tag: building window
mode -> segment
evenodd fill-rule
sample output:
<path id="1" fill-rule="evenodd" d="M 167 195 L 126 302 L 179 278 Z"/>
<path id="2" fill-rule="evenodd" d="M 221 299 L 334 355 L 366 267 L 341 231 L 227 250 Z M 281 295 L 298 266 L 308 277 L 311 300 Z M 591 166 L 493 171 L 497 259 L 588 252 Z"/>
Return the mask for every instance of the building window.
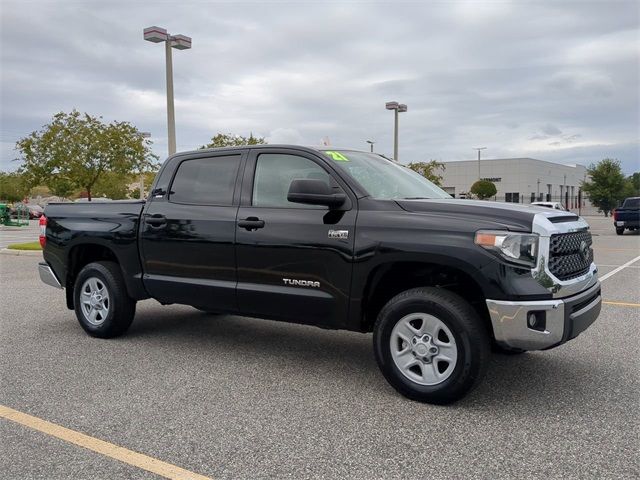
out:
<path id="1" fill-rule="evenodd" d="M 516 193 L 506 193 L 505 196 L 505 200 L 506 202 L 515 203 L 519 203 L 520 201 L 520 196 L 518 192 L 514 192 Z"/>

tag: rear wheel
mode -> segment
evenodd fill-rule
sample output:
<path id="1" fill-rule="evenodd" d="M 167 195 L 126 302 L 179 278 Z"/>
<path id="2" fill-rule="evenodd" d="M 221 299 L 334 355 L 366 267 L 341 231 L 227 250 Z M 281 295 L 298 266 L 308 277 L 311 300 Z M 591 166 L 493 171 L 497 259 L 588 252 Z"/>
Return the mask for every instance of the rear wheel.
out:
<path id="1" fill-rule="evenodd" d="M 377 362 L 385 378 L 395 389 L 408 398 L 423 402 L 438 404 L 451 403 L 463 397 L 479 383 L 487 368 L 490 352 L 489 338 L 474 309 L 459 296 L 451 292 L 435 288 L 416 288 L 402 293 L 391 299 L 380 312 L 374 330 L 374 349 Z"/>
<path id="2" fill-rule="evenodd" d="M 119 265 L 113 262 L 104 261 L 91 263 L 85 266 L 80 272 L 74 283 L 74 306 L 77 319 L 84 330 L 91 336 L 102 338 L 112 338 L 123 334 L 132 323 L 135 313 L 136 302 L 129 297 Z"/>
<path id="3" fill-rule="evenodd" d="M 619 235 L 623 235 L 625 229 L 623 228 L 625 227 L 616 227 L 616 234 Z"/>

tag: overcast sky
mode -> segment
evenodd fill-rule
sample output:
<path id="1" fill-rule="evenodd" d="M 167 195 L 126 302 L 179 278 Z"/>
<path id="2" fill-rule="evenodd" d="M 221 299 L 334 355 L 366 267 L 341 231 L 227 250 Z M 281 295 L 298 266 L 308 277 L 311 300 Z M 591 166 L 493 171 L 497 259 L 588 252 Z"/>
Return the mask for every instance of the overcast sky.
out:
<path id="1" fill-rule="evenodd" d="M 141 130 L 151 132 L 155 152 L 163 159 L 166 155 L 166 107 L 163 46 L 143 41 L 142 28 L 155 25 L 193 37 L 193 49 L 174 52 L 174 67 L 178 150 L 196 149 L 218 131 L 265 136 L 269 142 L 317 145 L 326 136 L 334 146 L 367 148 L 366 139 L 374 140 L 376 151 L 392 155 L 393 115 L 383 107 L 386 101 L 396 100 L 408 104 L 408 112 L 400 115 L 400 160 L 404 162 L 436 159 L 444 161 L 474 158 L 473 147 L 486 146 L 485 158 L 527 156 L 552 161 L 587 164 L 607 156 L 621 160 L 626 173 L 639 170 L 640 3 L 636 1 L 443 1 L 415 2 L 338 1 L 216 2 L 204 1 L 102 2 L 1 0 L 1 170 L 16 169 L 14 141 L 47 123 L 55 112 L 76 109 L 111 120 L 129 120 Z"/>

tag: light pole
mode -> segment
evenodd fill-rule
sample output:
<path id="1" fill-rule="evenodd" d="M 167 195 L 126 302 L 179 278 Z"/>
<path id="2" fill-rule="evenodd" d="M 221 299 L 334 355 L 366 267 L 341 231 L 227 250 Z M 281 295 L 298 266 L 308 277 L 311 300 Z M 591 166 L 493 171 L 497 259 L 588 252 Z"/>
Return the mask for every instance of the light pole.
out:
<path id="1" fill-rule="evenodd" d="M 375 141 L 367 140 L 366 139 L 366 144 L 367 142 L 370 146 L 370 150 L 372 154 L 373 152 L 375 142 L 376 143 Z"/>
<path id="2" fill-rule="evenodd" d="M 395 101 L 385 103 L 386 110 L 394 110 L 394 159 L 397 163 L 398 159 L 398 114 L 402 113 L 407 111 L 407 104 L 399 104 Z"/>
<path id="3" fill-rule="evenodd" d="M 477 150 L 478 154 L 478 180 L 481 180 L 480 161 L 481 157 L 481 151 L 487 148 L 488 147 L 476 147 L 473 149 Z"/>
<path id="4" fill-rule="evenodd" d="M 192 41 L 191 38 L 184 35 L 172 35 L 168 34 L 167 30 L 156 26 L 152 26 L 144 29 L 144 40 L 156 43 L 165 42 L 166 68 L 167 109 L 168 131 L 168 147 L 169 155 L 175 154 L 176 150 L 175 116 L 174 107 L 172 54 L 171 48 L 175 48 L 179 50 L 190 49 Z"/>

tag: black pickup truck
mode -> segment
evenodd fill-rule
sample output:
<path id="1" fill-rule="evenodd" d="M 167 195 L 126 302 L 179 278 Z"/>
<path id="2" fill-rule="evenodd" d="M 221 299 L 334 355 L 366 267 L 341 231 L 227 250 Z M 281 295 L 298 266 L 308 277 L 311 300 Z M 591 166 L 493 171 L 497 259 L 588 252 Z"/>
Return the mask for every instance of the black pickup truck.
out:
<path id="1" fill-rule="evenodd" d="M 625 199 L 620 207 L 615 209 L 613 213 L 614 224 L 617 235 L 623 235 L 625 229 L 632 230 L 640 229 L 640 197 L 630 197 Z"/>
<path id="2" fill-rule="evenodd" d="M 479 383 L 488 365 L 491 349 L 512 353 L 553 348 L 577 336 L 596 320 L 602 304 L 588 223 L 572 213 L 520 205 L 455 199 L 418 174 L 379 155 L 355 151 L 271 145 L 195 151 L 169 156 L 155 179 L 148 201 L 64 204 L 49 204 L 41 221 L 44 262 L 38 266 L 43 282 L 66 290 L 66 302 L 88 334 L 106 339 L 124 333 L 133 320 L 137 300 L 153 298 L 163 304 L 181 303 L 215 314 L 236 314 L 362 332 L 373 332 L 373 350 L 381 371 L 392 386 L 410 399 L 443 404 L 458 400 Z"/>

